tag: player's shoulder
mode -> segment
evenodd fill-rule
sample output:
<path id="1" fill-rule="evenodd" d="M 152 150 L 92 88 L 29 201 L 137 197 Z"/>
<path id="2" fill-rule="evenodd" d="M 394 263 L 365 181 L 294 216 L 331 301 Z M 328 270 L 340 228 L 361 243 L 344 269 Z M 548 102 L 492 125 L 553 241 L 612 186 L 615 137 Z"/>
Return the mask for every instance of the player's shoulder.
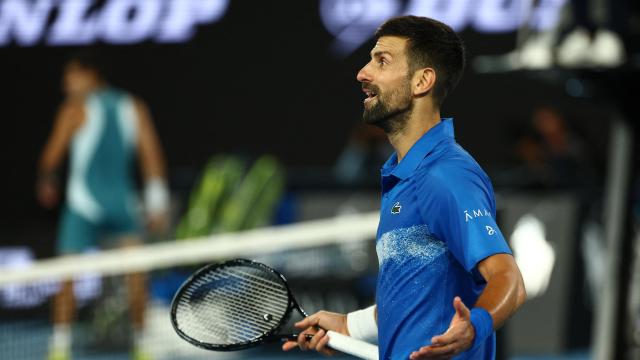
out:
<path id="1" fill-rule="evenodd" d="M 112 101 L 113 103 L 122 105 L 127 106 L 131 106 L 139 114 L 147 111 L 147 104 L 141 97 L 136 94 L 120 88 L 110 86 L 103 91 L 101 95 L 108 101 Z"/>
<path id="2" fill-rule="evenodd" d="M 123 89 L 117 88 L 111 88 L 112 93 L 117 97 L 119 101 L 127 102 L 134 106 L 137 110 L 146 109 L 147 105 L 145 101 L 138 95 Z"/>
<path id="3" fill-rule="evenodd" d="M 427 187 L 431 192 L 435 192 L 440 194 L 465 192 L 473 189 L 490 187 L 490 181 L 487 175 L 478 163 L 469 153 L 456 143 L 452 142 L 438 152 L 432 155 L 433 158 L 425 162 L 417 170 L 415 178 L 417 183 L 422 187 Z"/>
<path id="4" fill-rule="evenodd" d="M 119 103 L 125 101 L 135 101 L 136 97 L 132 94 L 126 90 L 116 87 L 111 86 L 107 86 L 93 94 L 93 95 L 102 101 Z"/>
<path id="5" fill-rule="evenodd" d="M 85 116 L 85 105 L 82 100 L 74 99 L 67 99 L 61 103 L 58 110 L 58 120 L 63 123 L 73 126 L 80 124 L 84 120 Z"/>
<path id="6" fill-rule="evenodd" d="M 68 98 L 61 103 L 59 107 L 59 113 L 66 115 L 69 115 L 83 111 L 85 104 L 83 100 L 74 98 Z"/>

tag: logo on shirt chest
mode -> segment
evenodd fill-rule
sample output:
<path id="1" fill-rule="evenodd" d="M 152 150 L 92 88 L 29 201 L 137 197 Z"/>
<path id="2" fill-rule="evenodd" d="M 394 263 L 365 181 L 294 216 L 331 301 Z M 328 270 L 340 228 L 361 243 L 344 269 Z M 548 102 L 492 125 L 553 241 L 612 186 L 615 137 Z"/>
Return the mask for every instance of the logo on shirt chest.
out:
<path id="1" fill-rule="evenodd" d="M 402 206 L 401 207 L 400 202 L 396 202 L 392 207 L 391 209 L 391 213 L 395 215 L 400 213 Z"/>

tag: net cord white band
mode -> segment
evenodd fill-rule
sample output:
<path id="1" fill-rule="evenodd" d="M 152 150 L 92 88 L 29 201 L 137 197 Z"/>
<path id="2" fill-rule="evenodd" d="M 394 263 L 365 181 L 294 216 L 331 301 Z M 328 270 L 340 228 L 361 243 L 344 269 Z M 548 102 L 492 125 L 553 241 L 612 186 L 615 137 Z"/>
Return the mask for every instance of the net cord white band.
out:
<path id="1" fill-rule="evenodd" d="M 351 337 L 357 339 L 370 343 L 377 343 L 378 335 L 378 329 L 375 317 L 375 313 L 376 305 L 369 306 L 370 307 L 352 312 L 347 314 L 347 327 Z"/>
<path id="2" fill-rule="evenodd" d="M 107 250 L 97 253 L 73 255 L 38 261 L 28 267 L 12 268 L 5 268 L 0 271 L 0 285 L 21 283 L 23 284 L 72 278 L 80 272 L 95 272 L 105 275 L 117 275 L 171 267 L 185 264 L 185 258 L 193 264 L 218 261 L 238 257 L 251 257 L 286 250 L 310 248 L 329 245 L 363 241 L 375 238 L 379 217 L 378 211 L 369 213 L 344 215 L 338 217 L 280 226 L 268 227 L 235 233 L 218 234 L 207 237 L 188 239 L 145 245 L 144 247 Z"/>
<path id="3" fill-rule="evenodd" d="M 328 331 L 329 340 L 328 345 L 334 349 L 363 359 L 372 360 L 378 360 L 379 358 L 377 346 L 353 338 L 333 331 Z"/>

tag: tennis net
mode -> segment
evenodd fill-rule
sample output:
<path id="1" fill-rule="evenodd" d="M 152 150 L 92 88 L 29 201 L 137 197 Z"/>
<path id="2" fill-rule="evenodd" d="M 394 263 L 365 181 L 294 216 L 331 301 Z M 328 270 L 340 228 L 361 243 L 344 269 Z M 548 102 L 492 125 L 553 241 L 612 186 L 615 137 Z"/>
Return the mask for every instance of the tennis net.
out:
<path id="1" fill-rule="evenodd" d="M 234 258 L 246 258 L 263 262 L 281 271 L 288 279 L 299 302 L 309 313 L 324 308 L 346 312 L 372 302 L 376 266 L 374 241 L 379 213 L 363 213 L 240 232 L 145 245 L 137 248 L 117 249 L 30 262 L 23 248 L 3 248 L 3 254 L 11 254 L 12 261 L 4 261 L 0 271 L 0 357 L 4 359 L 46 359 L 51 356 L 50 349 L 56 338 L 52 318 L 57 316 L 51 306 L 66 282 L 72 282 L 76 315 L 69 331 L 73 359 L 160 359 L 273 358 L 269 356 L 296 358 L 301 354 L 282 355 L 276 346 L 233 353 L 214 353 L 196 348 L 180 339 L 175 333 L 170 323 L 169 310 L 173 295 L 182 282 L 196 269 L 202 265 Z M 143 298 L 143 326 L 136 331 L 131 319 L 136 317 L 130 300 L 131 288 L 128 279 L 135 274 L 144 274 L 146 285 Z"/>

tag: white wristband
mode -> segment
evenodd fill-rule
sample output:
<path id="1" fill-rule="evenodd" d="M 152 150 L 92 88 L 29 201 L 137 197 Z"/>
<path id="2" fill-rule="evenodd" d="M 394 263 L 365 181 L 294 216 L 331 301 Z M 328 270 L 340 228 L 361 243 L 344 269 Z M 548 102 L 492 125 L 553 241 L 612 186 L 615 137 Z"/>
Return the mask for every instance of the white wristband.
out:
<path id="1" fill-rule="evenodd" d="M 376 306 L 374 305 L 364 309 L 355 311 L 347 314 L 347 327 L 351 337 L 371 343 L 377 343 L 378 337 L 378 329 L 375 316 L 375 312 Z"/>
<path id="2" fill-rule="evenodd" d="M 154 215 L 162 214 L 164 212 L 168 210 L 169 204 L 169 191 L 165 179 L 157 177 L 146 181 L 144 192 L 144 200 L 145 210 L 147 214 Z"/>

